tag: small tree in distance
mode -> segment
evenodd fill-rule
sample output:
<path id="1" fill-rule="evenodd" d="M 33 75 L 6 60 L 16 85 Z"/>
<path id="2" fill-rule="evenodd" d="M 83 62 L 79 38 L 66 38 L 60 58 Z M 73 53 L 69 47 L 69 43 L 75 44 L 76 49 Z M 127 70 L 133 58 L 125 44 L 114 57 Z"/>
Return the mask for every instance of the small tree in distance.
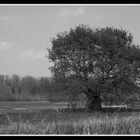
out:
<path id="1" fill-rule="evenodd" d="M 133 38 L 132 34 L 125 30 L 112 27 L 98 28 L 93 29 L 87 25 L 79 25 L 72 29 L 68 33 L 67 31 L 63 32 L 57 34 L 55 38 L 51 38 L 52 48 L 48 50 L 49 52 L 49 58 L 54 64 L 50 69 L 56 79 L 60 79 L 64 81 L 70 81 L 69 86 L 75 81 L 77 82 L 76 87 L 79 87 L 85 94 L 88 100 L 86 105 L 86 109 L 91 111 L 92 110 L 100 110 L 101 108 L 102 95 L 113 94 L 120 94 L 120 97 L 125 97 L 138 91 L 137 88 L 136 82 L 139 77 L 140 67 L 139 63 L 140 57 L 140 50 L 138 46 L 133 44 Z"/>

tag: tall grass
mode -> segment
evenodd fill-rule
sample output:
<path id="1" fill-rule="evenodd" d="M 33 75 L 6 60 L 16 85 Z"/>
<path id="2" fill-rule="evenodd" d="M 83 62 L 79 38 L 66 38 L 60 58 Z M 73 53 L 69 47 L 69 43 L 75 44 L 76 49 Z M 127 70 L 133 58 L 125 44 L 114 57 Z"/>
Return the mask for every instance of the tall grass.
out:
<path id="1" fill-rule="evenodd" d="M 116 134 L 140 134 L 140 113 L 130 113 L 128 114 L 122 113 L 115 116 L 113 114 L 107 113 L 66 113 L 51 111 L 51 112 L 44 113 L 46 112 L 34 114 L 29 114 L 32 116 L 28 117 L 24 114 L 13 114 L 17 117 L 18 115 L 19 120 L 13 120 L 16 118 L 12 116 L 12 115 L 8 117 L 8 123 L 4 124 L 0 124 L 0 134 L 74 134 L 72 135 L 78 134 L 82 134 L 86 135 L 93 134 L 91 135 L 97 134 L 95 135 L 102 134 L 107 134 L 111 135 Z"/>

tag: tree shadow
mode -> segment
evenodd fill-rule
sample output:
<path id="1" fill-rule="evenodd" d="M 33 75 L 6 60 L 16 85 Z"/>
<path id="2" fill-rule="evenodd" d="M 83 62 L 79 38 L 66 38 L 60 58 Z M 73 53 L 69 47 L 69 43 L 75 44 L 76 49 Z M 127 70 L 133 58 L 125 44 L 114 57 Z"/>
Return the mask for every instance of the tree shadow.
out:
<path id="1" fill-rule="evenodd" d="M 71 112 L 75 113 L 90 112 L 95 112 L 108 113 L 121 112 L 121 113 L 126 112 L 140 112 L 140 108 L 127 108 L 113 107 L 106 107 L 108 108 L 104 107 L 99 110 L 88 111 L 84 108 L 67 108 L 59 109 L 60 112 Z"/>

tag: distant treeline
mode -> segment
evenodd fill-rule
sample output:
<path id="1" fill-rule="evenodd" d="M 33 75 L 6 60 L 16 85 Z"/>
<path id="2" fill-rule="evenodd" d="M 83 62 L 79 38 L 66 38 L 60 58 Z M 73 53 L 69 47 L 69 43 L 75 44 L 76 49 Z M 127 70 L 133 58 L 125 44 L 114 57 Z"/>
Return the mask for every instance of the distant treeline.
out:
<path id="1" fill-rule="evenodd" d="M 55 102 L 62 101 L 70 101 L 68 102 L 75 101 L 85 101 L 86 99 L 85 95 L 80 91 L 76 83 L 71 84 L 73 83 L 72 82 L 66 83 L 66 81 L 58 81 L 53 78 L 45 77 L 35 78 L 31 76 L 19 77 L 21 76 L 15 75 L 10 76 L 4 75 L 0 75 L 0 101 L 45 101 L 57 101 Z M 115 96 L 115 94 L 103 94 L 103 102 L 114 104 L 113 103 L 121 104 L 119 103 L 122 102 L 120 96 Z M 137 101 L 140 99 L 135 96 L 135 97 L 128 100 L 132 102 L 133 99 Z"/>
<path id="2" fill-rule="evenodd" d="M 64 94 L 61 87 L 53 78 L 43 77 L 39 78 L 35 78 L 31 76 L 20 77 L 17 75 L 10 76 L 4 75 L 0 75 L 0 98 L 1 102 L 3 99 L 3 101 L 7 100 L 10 101 L 14 100 L 12 101 L 18 100 L 16 101 L 23 100 L 64 100 L 67 98 Z M 59 91 L 59 95 L 58 93 Z"/>

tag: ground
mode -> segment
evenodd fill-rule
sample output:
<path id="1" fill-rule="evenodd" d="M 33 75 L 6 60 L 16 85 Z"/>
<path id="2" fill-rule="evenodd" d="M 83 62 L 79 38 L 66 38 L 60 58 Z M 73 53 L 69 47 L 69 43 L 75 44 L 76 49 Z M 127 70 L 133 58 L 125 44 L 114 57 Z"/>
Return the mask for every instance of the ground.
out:
<path id="1" fill-rule="evenodd" d="M 67 107 L 67 103 L 65 102 L 58 103 L 45 101 L 19 101 L 13 102 L 15 101 L 8 102 L 10 101 L 4 102 L 6 101 L 1 101 L 0 104 L 0 113 L 5 112 L 30 112 L 36 110 L 52 109 L 57 110 L 59 108 L 65 108 Z"/>
<path id="2" fill-rule="evenodd" d="M 38 102 L 0 102 L 0 134 L 56 134 L 140 134 L 140 109 L 119 108 L 115 107 L 108 107 L 104 108 L 100 111 L 96 112 L 87 112 L 82 109 L 68 109 L 66 108 L 67 104 L 65 103 Z M 61 108 L 58 110 L 59 106 Z"/>

